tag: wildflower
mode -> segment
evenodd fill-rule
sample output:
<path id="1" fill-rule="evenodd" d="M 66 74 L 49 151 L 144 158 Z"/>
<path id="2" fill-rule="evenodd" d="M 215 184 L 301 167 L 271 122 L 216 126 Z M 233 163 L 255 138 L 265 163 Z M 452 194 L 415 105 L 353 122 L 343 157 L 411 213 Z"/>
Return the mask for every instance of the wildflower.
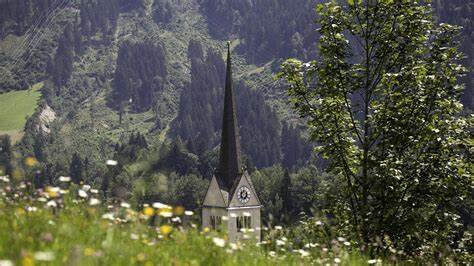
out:
<path id="1" fill-rule="evenodd" d="M 225 240 L 220 238 L 214 237 L 213 236 L 213 240 L 212 238 L 214 244 L 220 247 L 224 247 L 225 245 Z"/>
<path id="2" fill-rule="evenodd" d="M 351 245 L 350 242 L 346 241 L 344 243 L 345 246 L 350 246 Z"/>
<path id="3" fill-rule="evenodd" d="M 46 189 L 47 195 L 49 198 L 55 198 L 59 196 L 60 188 L 58 187 L 52 187 L 48 186 Z"/>
<path id="4" fill-rule="evenodd" d="M 209 227 L 205 227 L 203 230 L 204 233 L 206 233 L 210 231 L 210 228 Z"/>
<path id="5" fill-rule="evenodd" d="M 372 260 L 368 260 L 368 264 L 376 264 L 377 262 L 377 260 L 375 259 L 370 259 Z"/>
<path id="6" fill-rule="evenodd" d="M 137 256 L 137 261 L 140 261 L 141 262 L 145 260 L 146 258 L 145 254 L 143 253 L 139 253 Z"/>
<path id="7" fill-rule="evenodd" d="M 346 239 L 342 237 L 338 237 L 337 240 L 340 242 L 345 242 L 346 240 Z"/>
<path id="8" fill-rule="evenodd" d="M 52 200 L 48 202 L 47 201 L 47 206 L 50 207 L 57 207 L 57 203 L 53 200 Z"/>
<path id="9" fill-rule="evenodd" d="M 276 245 L 279 246 L 286 244 L 285 243 L 285 241 L 278 239 L 276 241 Z"/>
<path id="10" fill-rule="evenodd" d="M 8 177 L 9 176 L 0 176 L 0 181 L 2 181 L 6 183 L 8 183 L 10 181 Z"/>
<path id="11" fill-rule="evenodd" d="M 89 202 L 89 205 L 94 206 L 100 204 L 100 200 L 99 200 L 95 198 L 91 198 Z"/>
<path id="12" fill-rule="evenodd" d="M 90 192 L 94 194 L 98 194 L 100 192 L 96 189 L 91 189 Z"/>
<path id="13" fill-rule="evenodd" d="M 9 260 L 0 260 L 0 266 L 14 266 L 13 262 Z"/>
<path id="14" fill-rule="evenodd" d="M 178 215 L 183 215 L 184 211 L 185 211 L 184 207 L 180 206 L 177 206 L 174 210 L 174 214 L 180 216 Z"/>
<path id="15" fill-rule="evenodd" d="M 25 160 L 25 163 L 26 165 L 31 167 L 36 165 L 38 162 L 36 158 L 34 157 L 29 156 L 29 158 L 28 156 Z"/>
<path id="16" fill-rule="evenodd" d="M 191 216 L 195 213 L 192 211 L 191 211 L 188 210 L 183 213 L 187 216 Z"/>
<path id="17" fill-rule="evenodd" d="M 235 250 L 242 249 L 241 245 L 238 243 L 239 244 L 233 243 L 229 243 L 230 246 L 232 250 Z"/>
<path id="18" fill-rule="evenodd" d="M 95 252 L 94 251 L 92 248 L 85 248 L 84 251 L 84 255 L 86 256 L 90 256 L 94 255 Z"/>
<path id="19" fill-rule="evenodd" d="M 124 208 L 128 208 L 127 209 L 131 207 L 131 205 L 130 204 L 126 202 L 122 202 L 120 206 Z"/>
<path id="20" fill-rule="evenodd" d="M 282 230 L 282 226 L 275 226 L 275 230 Z"/>
<path id="21" fill-rule="evenodd" d="M 342 262 L 341 261 L 340 259 L 336 257 L 334 260 L 334 262 L 338 264 Z"/>
<path id="22" fill-rule="evenodd" d="M 153 208 L 160 209 L 171 209 L 171 206 L 158 202 L 153 203 Z"/>
<path id="23" fill-rule="evenodd" d="M 175 217 L 170 220 L 173 222 L 180 223 L 181 221 L 180 217 Z"/>
<path id="24" fill-rule="evenodd" d="M 40 261 L 53 261 L 55 258 L 55 254 L 52 252 L 36 252 L 34 255 L 34 259 Z"/>
<path id="25" fill-rule="evenodd" d="M 78 189 L 78 195 L 82 198 L 86 198 L 88 196 L 86 192 L 84 190 L 80 189 L 79 191 Z"/>
<path id="26" fill-rule="evenodd" d="M 317 221 L 316 224 L 317 225 L 322 225 L 322 222 L 321 221 Z"/>
<path id="27" fill-rule="evenodd" d="M 34 261 L 32 257 L 30 256 L 32 255 L 28 255 L 24 257 L 23 257 L 22 261 L 22 265 L 25 266 L 32 266 L 34 265 Z"/>
<path id="28" fill-rule="evenodd" d="M 26 208 L 28 212 L 36 212 L 38 210 L 37 207 L 33 206 L 29 206 Z"/>
<path id="29" fill-rule="evenodd" d="M 119 163 L 115 160 L 107 160 L 106 163 L 106 165 L 113 166 L 115 166 Z"/>
<path id="30" fill-rule="evenodd" d="M 114 219 L 114 215 L 111 213 L 106 213 L 102 215 L 102 219 L 107 219 L 113 221 Z"/>
<path id="31" fill-rule="evenodd" d="M 130 238 L 133 240 L 138 240 L 139 238 L 139 236 L 137 234 L 133 233 L 131 233 Z"/>
<path id="32" fill-rule="evenodd" d="M 70 182 L 71 180 L 71 178 L 66 176 L 60 176 L 59 179 L 60 182 Z"/>
<path id="33" fill-rule="evenodd" d="M 274 251 L 270 251 L 269 254 L 271 257 L 275 257 L 276 256 L 276 252 Z"/>
<path id="34" fill-rule="evenodd" d="M 160 216 L 168 218 L 173 216 L 173 213 L 171 211 L 163 210 L 159 212 L 159 214 Z"/>
<path id="35" fill-rule="evenodd" d="M 168 235 L 172 230 L 172 227 L 169 225 L 162 225 L 160 228 L 160 232 L 164 235 Z"/>
<path id="36" fill-rule="evenodd" d="M 145 207 L 143 210 L 144 215 L 149 216 L 153 216 L 154 214 L 154 209 L 150 207 Z"/>
<path id="37" fill-rule="evenodd" d="M 301 255 L 301 257 L 306 257 L 310 255 L 310 253 L 304 250 L 300 249 L 298 251 Z"/>
<path id="38" fill-rule="evenodd" d="M 82 190 L 84 190 L 86 192 L 90 190 L 91 186 L 89 185 L 83 185 Z"/>

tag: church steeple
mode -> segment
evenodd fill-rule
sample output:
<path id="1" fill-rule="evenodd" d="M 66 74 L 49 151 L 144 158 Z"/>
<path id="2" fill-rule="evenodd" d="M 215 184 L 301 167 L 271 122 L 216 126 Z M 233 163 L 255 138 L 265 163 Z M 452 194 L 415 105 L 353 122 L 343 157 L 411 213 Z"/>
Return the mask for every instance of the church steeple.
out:
<path id="1" fill-rule="evenodd" d="M 232 81 L 232 74 L 230 48 L 230 42 L 228 42 L 226 79 L 225 88 L 224 109 L 220 152 L 219 165 L 216 174 L 229 193 L 231 189 L 236 181 L 235 181 L 242 172 L 240 153 L 240 144 L 236 114 L 236 108 L 235 99 L 233 94 Z"/>
<path id="2" fill-rule="evenodd" d="M 227 65 L 225 89 L 221 145 L 220 152 L 219 164 L 215 174 L 212 178 L 202 205 L 202 223 L 203 229 L 220 229 L 223 225 L 228 234 L 228 238 L 231 243 L 251 237 L 260 243 L 261 235 L 261 205 L 251 179 L 248 173 L 242 169 L 240 153 L 240 145 L 239 134 L 236 115 L 236 104 L 232 86 L 232 70 L 231 65 L 230 42 L 228 42 L 227 53 Z M 253 229 L 251 234 L 246 231 L 243 229 Z M 224 216 L 228 218 L 224 220 Z"/>

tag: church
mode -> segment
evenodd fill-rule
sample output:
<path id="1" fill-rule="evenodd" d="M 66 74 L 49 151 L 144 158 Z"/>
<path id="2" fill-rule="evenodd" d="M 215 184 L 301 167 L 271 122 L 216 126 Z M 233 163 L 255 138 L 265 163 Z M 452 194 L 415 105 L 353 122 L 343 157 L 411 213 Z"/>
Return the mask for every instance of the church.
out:
<path id="1" fill-rule="evenodd" d="M 242 167 L 239 135 L 236 114 L 236 103 L 232 86 L 232 73 L 230 49 L 230 43 L 228 43 L 227 60 L 223 120 L 219 161 L 219 165 L 209 185 L 202 207 L 202 227 L 217 230 L 227 230 L 229 241 L 234 242 L 245 237 L 255 239 L 260 242 L 261 234 L 261 205 L 249 175 Z"/>

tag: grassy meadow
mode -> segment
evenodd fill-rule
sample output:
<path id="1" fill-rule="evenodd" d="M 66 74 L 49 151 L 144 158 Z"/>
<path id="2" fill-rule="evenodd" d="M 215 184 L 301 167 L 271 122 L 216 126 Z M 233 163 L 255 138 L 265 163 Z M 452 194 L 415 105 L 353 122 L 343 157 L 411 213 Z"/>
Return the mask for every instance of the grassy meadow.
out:
<path id="1" fill-rule="evenodd" d="M 126 202 L 103 202 L 99 191 L 89 186 L 70 184 L 68 177 L 61 177 L 59 186 L 35 190 L 30 183 L 19 182 L 4 176 L 0 179 L 0 265 L 188 265 L 284 265 L 331 264 L 354 265 L 381 264 L 381 260 L 369 260 L 359 255 L 357 251 L 352 252 L 341 243 L 339 248 L 330 248 L 317 244 L 306 245 L 304 249 L 289 249 L 289 240 L 283 237 L 276 239 L 277 231 L 282 231 L 282 227 L 264 228 L 265 240 L 258 244 L 250 240 L 237 243 L 229 243 L 225 235 L 205 229 L 201 231 L 198 214 L 178 206 L 173 207 L 160 203 L 138 206 L 134 206 Z"/>
<path id="2" fill-rule="evenodd" d="M 13 138 L 13 142 L 21 137 L 20 134 L 23 130 L 27 117 L 33 114 L 37 106 L 37 102 L 41 95 L 40 89 L 41 89 L 44 83 L 37 83 L 27 90 L 15 91 L 0 94 L 0 134 L 8 134 Z"/>

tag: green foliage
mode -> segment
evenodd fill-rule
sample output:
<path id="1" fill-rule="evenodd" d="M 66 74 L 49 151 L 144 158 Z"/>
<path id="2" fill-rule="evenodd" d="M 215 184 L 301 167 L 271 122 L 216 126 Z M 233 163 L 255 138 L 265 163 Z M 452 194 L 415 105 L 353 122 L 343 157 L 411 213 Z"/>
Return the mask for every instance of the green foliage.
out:
<path id="1" fill-rule="evenodd" d="M 172 134 L 178 136 L 185 142 L 190 152 L 202 156 L 220 144 L 220 134 L 222 123 L 222 117 L 224 93 L 222 88 L 225 76 L 225 66 L 221 56 L 215 50 L 209 50 L 205 57 L 202 48 L 202 44 L 197 41 L 190 41 L 188 48 L 188 55 L 191 60 L 191 82 L 181 95 L 178 117 L 174 121 L 172 125 Z M 281 162 L 282 152 L 280 138 L 282 138 L 280 122 L 274 110 L 266 103 L 262 93 L 250 89 L 244 82 L 240 81 L 234 83 L 237 106 L 237 117 L 240 131 L 242 150 L 252 164 L 250 167 L 267 167 Z M 302 150 L 304 143 L 298 131 L 284 136 L 286 145 L 285 150 L 289 156 L 288 168 L 297 161 L 306 161 L 307 157 Z M 301 145 L 293 148 L 300 149 L 291 154 L 290 147 L 292 143 Z"/>
<path id="2" fill-rule="evenodd" d="M 238 51 L 244 54 L 249 62 L 260 64 L 276 58 L 286 58 L 293 56 L 306 59 L 309 56 L 315 56 L 311 48 L 316 45 L 317 33 L 312 27 L 312 22 L 315 18 L 314 13 L 312 12 L 315 1 L 301 0 L 294 1 L 280 0 L 264 0 L 257 1 L 251 0 L 247 1 L 233 0 L 199 0 L 203 13 L 206 15 L 209 26 L 210 32 L 218 38 L 224 39 L 237 34 L 244 41 L 238 46 Z"/>
<path id="3" fill-rule="evenodd" d="M 11 175 L 13 169 L 12 165 L 12 161 L 13 157 L 10 137 L 7 135 L 0 135 L 0 175 Z"/>
<path id="4" fill-rule="evenodd" d="M 74 183 L 79 184 L 83 181 L 84 171 L 84 164 L 80 156 L 76 153 L 74 153 L 69 167 L 69 175 Z"/>
<path id="5" fill-rule="evenodd" d="M 132 111 L 141 112 L 145 111 L 151 108 L 156 98 L 157 93 L 162 89 L 166 82 L 167 73 L 166 66 L 166 57 L 162 45 L 155 45 L 150 42 L 146 43 L 136 43 L 126 42 L 122 44 L 118 53 L 117 64 L 117 68 L 115 72 L 113 83 L 113 89 L 110 101 L 114 107 L 118 108 L 122 114 L 125 103 L 129 103 Z"/>
<path id="6" fill-rule="evenodd" d="M 274 224 L 283 223 L 290 224 L 296 221 L 300 213 L 305 213 L 308 215 L 312 215 L 314 211 L 322 209 L 327 203 L 326 195 L 330 193 L 334 193 L 337 186 L 329 179 L 328 175 L 323 173 L 313 166 L 302 168 L 297 172 L 291 174 L 283 169 L 280 165 L 270 167 L 257 170 L 251 173 L 251 178 L 257 192 L 259 199 L 263 206 L 262 218 L 265 223 Z"/>
<path id="7" fill-rule="evenodd" d="M 459 115 L 462 108 L 459 99 L 462 89 L 457 80 L 467 71 L 458 63 L 461 58 L 455 38 L 459 28 L 446 24 L 435 25 L 431 16 L 431 8 L 421 3 L 410 1 L 364 1 L 345 6 L 338 5 L 334 2 L 318 5 L 320 31 L 319 53 L 320 59 L 305 63 L 292 59 L 285 62 L 279 75 L 289 82 L 288 92 L 294 108 L 300 116 L 308 119 L 312 139 L 320 145 L 318 151 L 325 157 L 330 159 L 329 171 L 339 179 L 339 193 L 330 205 L 338 223 L 367 244 L 377 238 L 409 253 L 444 251 L 447 245 L 456 246 L 456 236 L 459 229 L 457 204 L 465 199 L 471 183 L 472 171 L 468 163 L 469 144 L 462 140 L 468 138 L 469 119 Z"/>
<path id="8" fill-rule="evenodd" d="M 470 70 L 468 74 L 460 80 L 467 86 L 461 99 L 461 101 L 467 108 L 474 109 L 474 73 L 472 70 L 474 66 L 474 47 L 473 43 L 474 33 L 474 4 L 472 1 L 456 0 L 435 0 L 437 1 L 432 1 L 435 11 L 436 16 L 440 22 L 444 22 L 455 25 L 462 26 L 460 40 L 461 41 L 460 50 L 464 53 L 465 57 L 462 61 L 466 68 Z"/>

